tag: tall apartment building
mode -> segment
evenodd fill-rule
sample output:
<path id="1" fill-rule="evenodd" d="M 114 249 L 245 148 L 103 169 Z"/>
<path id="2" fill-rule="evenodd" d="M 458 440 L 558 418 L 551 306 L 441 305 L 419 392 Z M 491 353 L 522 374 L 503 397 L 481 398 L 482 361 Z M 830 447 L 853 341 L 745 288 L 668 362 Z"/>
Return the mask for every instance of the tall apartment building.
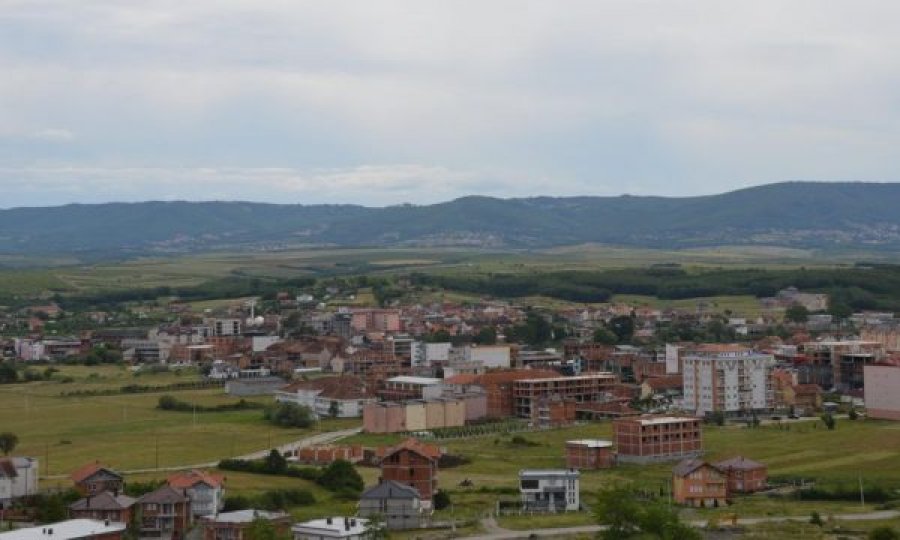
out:
<path id="1" fill-rule="evenodd" d="M 683 379 L 684 409 L 701 416 L 715 412 L 721 412 L 727 414 L 736 414 L 774 409 L 775 403 L 772 376 L 775 360 L 772 355 L 762 353 L 737 345 L 708 344 L 697 347 L 686 353 L 683 358 Z"/>
<path id="2" fill-rule="evenodd" d="M 900 393 L 898 389 L 900 385 L 900 365 L 883 364 L 866 365 L 864 369 L 865 377 L 865 403 L 867 417 L 888 420 L 900 420 Z"/>
<path id="3" fill-rule="evenodd" d="M 701 423 L 699 418 L 690 417 L 652 416 L 644 416 L 617 419 L 613 421 L 614 439 L 617 450 L 617 460 L 625 462 L 644 462 L 661 461 L 699 456 L 703 452 Z"/>

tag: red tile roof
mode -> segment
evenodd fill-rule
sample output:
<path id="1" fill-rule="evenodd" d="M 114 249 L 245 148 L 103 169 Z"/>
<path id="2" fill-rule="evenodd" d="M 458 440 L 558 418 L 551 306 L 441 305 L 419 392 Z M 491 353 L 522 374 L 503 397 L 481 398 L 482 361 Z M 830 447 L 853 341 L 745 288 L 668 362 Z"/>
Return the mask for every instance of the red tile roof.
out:
<path id="1" fill-rule="evenodd" d="M 212 487 L 220 487 L 224 482 L 224 475 L 211 474 L 201 471 L 195 469 L 187 472 L 179 472 L 169 476 L 166 482 L 172 487 L 178 489 L 185 489 L 190 488 L 200 483 L 204 483 Z"/>
<path id="2" fill-rule="evenodd" d="M 117 476 L 121 476 L 113 470 L 103 466 L 98 460 L 97 462 L 89 463 L 83 466 L 72 473 L 71 472 L 70 478 L 77 484 L 82 482 L 99 471 L 104 470 Z"/>

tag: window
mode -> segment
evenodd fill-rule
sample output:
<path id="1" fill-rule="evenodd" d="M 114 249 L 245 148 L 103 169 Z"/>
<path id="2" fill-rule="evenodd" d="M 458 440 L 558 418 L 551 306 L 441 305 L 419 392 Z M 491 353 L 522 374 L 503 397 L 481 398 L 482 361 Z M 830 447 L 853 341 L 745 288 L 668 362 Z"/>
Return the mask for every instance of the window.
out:
<path id="1" fill-rule="evenodd" d="M 537 480 L 531 480 L 523 479 L 521 482 L 521 489 L 538 489 L 539 485 L 539 481 Z"/>

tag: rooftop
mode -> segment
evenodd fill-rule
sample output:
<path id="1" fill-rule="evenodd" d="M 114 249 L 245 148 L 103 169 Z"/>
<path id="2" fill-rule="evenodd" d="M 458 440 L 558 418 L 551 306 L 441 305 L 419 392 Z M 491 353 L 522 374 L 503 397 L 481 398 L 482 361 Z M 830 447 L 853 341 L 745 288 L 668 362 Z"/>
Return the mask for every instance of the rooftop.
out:
<path id="1" fill-rule="evenodd" d="M 341 536 L 345 537 L 358 536 L 365 534 L 368 520 L 354 517 L 350 517 L 334 516 L 336 517 L 321 518 L 295 524 L 291 530 L 304 532 L 311 531 L 321 531 L 331 533 L 330 537 L 337 537 Z"/>
<path id="2" fill-rule="evenodd" d="M 259 518 L 270 520 L 279 519 L 289 517 L 287 513 L 275 511 L 267 511 L 250 509 L 240 510 L 220 513 L 216 516 L 208 516 L 206 519 L 216 523 L 249 523 Z"/>
<path id="3" fill-rule="evenodd" d="M 443 379 L 427 377 L 407 376 L 397 376 L 386 380 L 386 382 L 392 383 L 407 384 L 428 386 L 440 384 Z"/>
<path id="4" fill-rule="evenodd" d="M 583 439 L 581 440 L 575 440 L 567 441 L 566 445 L 572 445 L 583 446 L 591 448 L 603 448 L 610 447 L 614 444 L 609 440 L 593 439 Z"/>
<path id="5" fill-rule="evenodd" d="M 124 532 L 127 524 L 116 522 L 107 522 L 90 519 L 73 519 L 65 521 L 39 526 L 19 529 L 0 534 L 0 540 L 47 540 L 51 538 L 55 540 L 66 540 L 83 538 L 97 535 Z"/>
<path id="6" fill-rule="evenodd" d="M 575 469 L 524 469 L 519 471 L 520 478 L 523 477 L 535 476 L 544 477 L 563 477 L 580 476 L 580 472 Z"/>

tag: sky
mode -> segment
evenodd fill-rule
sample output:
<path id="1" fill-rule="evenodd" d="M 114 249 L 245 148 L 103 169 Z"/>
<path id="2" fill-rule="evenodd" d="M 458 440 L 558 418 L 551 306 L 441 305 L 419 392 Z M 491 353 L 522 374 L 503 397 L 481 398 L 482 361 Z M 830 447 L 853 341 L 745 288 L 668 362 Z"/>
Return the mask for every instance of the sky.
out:
<path id="1" fill-rule="evenodd" d="M 756 0 L 428 1 L 170 0 L 0 0 L 0 207 L 143 200 L 245 200 L 286 203 L 427 204 L 472 194 L 504 197 L 592 195 L 698 195 L 787 180 L 894 181 L 898 179 L 900 136 L 900 1 Z"/>

